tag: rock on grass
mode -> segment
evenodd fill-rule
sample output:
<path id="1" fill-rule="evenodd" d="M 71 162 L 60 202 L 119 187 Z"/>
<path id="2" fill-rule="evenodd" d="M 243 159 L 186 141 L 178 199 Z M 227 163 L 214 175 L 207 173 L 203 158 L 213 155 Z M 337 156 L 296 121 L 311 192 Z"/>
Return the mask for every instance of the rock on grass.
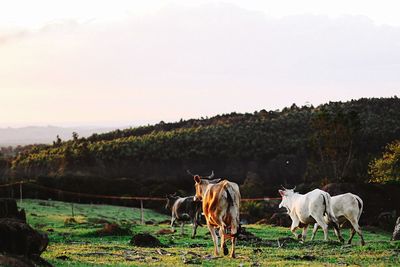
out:
<path id="1" fill-rule="evenodd" d="M 130 242 L 131 245 L 134 245 L 140 247 L 164 247 L 159 240 L 155 237 L 147 233 L 141 233 L 133 236 Z"/>
<path id="2" fill-rule="evenodd" d="M 31 254 L 39 255 L 46 249 L 49 241 L 47 234 L 38 232 L 24 222 L 20 221 L 21 220 L 2 218 L 4 219 L 0 219 L 0 252 L 23 255 L 33 255 Z"/>

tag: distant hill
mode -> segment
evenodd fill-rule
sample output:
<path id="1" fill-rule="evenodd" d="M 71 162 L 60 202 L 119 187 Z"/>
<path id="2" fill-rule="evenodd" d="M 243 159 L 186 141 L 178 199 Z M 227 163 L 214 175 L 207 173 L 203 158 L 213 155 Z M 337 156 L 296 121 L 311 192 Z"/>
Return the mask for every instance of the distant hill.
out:
<path id="1" fill-rule="evenodd" d="M 0 146 L 12 146 L 34 144 L 51 144 L 55 140 L 57 135 L 63 140 L 68 140 L 72 138 L 72 133 L 76 132 L 82 137 L 86 137 L 95 133 L 102 133 L 110 131 L 116 129 L 109 127 L 68 127 L 70 128 L 51 126 L 27 126 L 29 127 L 13 128 L 0 128 Z"/>
<path id="2" fill-rule="evenodd" d="M 375 158 L 380 156 L 386 144 L 400 138 L 400 99 L 394 98 L 366 98 L 344 102 L 331 102 L 316 107 L 310 106 L 299 107 L 294 104 L 279 111 L 271 111 L 263 110 L 245 114 L 235 113 L 219 115 L 211 118 L 184 120 L 172 123 L 161 122 L 155 125 L 118 130 L 62 142 L 46 146 L 34 146 L 20 153 L 9 162 L 10 170 L 7 174 L 17 178 L 40 178 L 48 184 L 58 184 L 70 190 L 125 194 L 160 195 L 179 189 L 193 190 L 193 179 L 186 174 L 186 169 L 191 169 L 193 173 L 208 174 L 213 169 L 218 177 L 227 177 L 243 185 L 242 189 L 244 195 L 271 195 L 271 185 L 287 185 L 312 184 L 316 187 L 329 182 L 365 182 L 369 180 L 368 165 Z"/>

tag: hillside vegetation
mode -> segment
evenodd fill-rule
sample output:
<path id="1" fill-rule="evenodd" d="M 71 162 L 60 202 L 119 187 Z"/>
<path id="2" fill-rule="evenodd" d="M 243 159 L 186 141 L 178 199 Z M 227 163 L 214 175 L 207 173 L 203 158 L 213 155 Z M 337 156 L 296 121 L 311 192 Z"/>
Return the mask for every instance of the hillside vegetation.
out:
<path id="1" fill-rule="evenodd" d="M 293 185 L 306 182 L 318 184 L 332 182 L 369 182 L 368 166 L 371 161 L 380 155 L 387 144 L 400 138 L 400 99 L 395 98 L 385 98 L 360 99 L 347 102 L 331 102 L 317 107 L 307 106 L 299 107 L 293 105 L 280 111 L 261 111 L 243 114 L 233 113 L 206 118 L 167 123 L 161 122 L 155 125 L 114 131 L 82 138 L 75 134 L 73 140 L 67 141 L 56 140 L 53 145 L 35 146 L 21 153 L 10 162 L 10 169 L 7 173 L 8 177 L 27 178 L 40 178 L 43 182 L 67 185 L 69 181 L 79 180 L 91 184 L 96 180 L 100 188 L 103 180 L 113 180 L 118 188 L 118 181 L 126 180 L 135 185 L 128 188 L 120 184 L 121 189 L 134 194 L 141 185 L 140 193 L 158 195 L 171 192 L 178 189 L 191 190 L 194 182 L 185 174 L 186 168 L 198 173 L 207 174 L 213 169 L 218 177 L 227 177 L 240 183 L 246 180 L 248 185 L 252 183 L 274 185 L 282 184 Z"/>

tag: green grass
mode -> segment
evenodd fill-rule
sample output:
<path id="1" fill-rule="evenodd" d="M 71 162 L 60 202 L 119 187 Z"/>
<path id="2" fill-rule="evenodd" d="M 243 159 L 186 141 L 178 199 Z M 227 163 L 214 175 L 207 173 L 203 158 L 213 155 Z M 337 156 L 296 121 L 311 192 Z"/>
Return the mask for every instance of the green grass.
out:
<path id="1" fill-rule="evenodd" d="M 74 204 L 76 223 L 64 224 L 65 219 L 71 217 L 71 204 L 56 201 L 24 200 L 22 205 L 27 213 L 28 222 L 36 229 L 48 232 L 51 244 L 42 256 L 56 266 L 183 266 L 185 261 L 206 266 L 299 266 L 337 266 L 341 265 L 360 266 L 400 266 L 400 242 L 390 242 L 390 233 L 371 228 L 363 230 L 367 246 L 359 246 L 359 240 L 357 236 L 353 239 L 353 245 L 349 246 L 338 243 L 332 233 L 330 238 L 335 241 L 326 242 L 322 241 L 322 230 L 318 233 L 315 242 L 307 241 L 303 244 L 298 242 L 291 242 L 278 249 L 277 239 L 292 236 L 287 228 L 259 225 L 251 225 L 245 226 L 247 230 L 263 240 L 261 244 L 238 241 L 236 260 L 225 257 L 213 259 L 205 258 L 213 252 L 212 242 L 206 227 L 199 227 L 196 239 L 190 239 L 191 226 L 185 226 L 186 236 L 181 236 L 179 231 L 173 234 L 161 235 L 156 235 L 157 230 L 169 228 L 168 224 L 145 225 L 137 224 L 140 220 L 140 213 L 138 209 L 105 205 L 90 205 Z M 147 232 L 156 236 L 165 246 L 159 255 L 156 248 L 139 248 L 129 244 L 131 236 L 113 236 L 101 237 L 97 235 L 96 231 L 102 228 L 102 224 L 98 223 L 99 219 L 115 222 L 126 228 L 130 228 L 133 234 Z M 170 217 L 145 209 L 145 220 L 162 221 Z M 348 229 L 343 232 L 344 237 L 348 239 Z"/>

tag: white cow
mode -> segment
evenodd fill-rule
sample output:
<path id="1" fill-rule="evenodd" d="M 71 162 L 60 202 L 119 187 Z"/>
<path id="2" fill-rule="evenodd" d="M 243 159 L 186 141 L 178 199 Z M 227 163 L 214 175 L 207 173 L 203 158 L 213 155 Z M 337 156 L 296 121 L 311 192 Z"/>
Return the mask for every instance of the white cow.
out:
<path id="1" fill-rule="evenodd" d="M 358 223 L 363 210 L 363 203 L 362 199 L 358 196 L 354 194 L 350 193 L 343 194 L 331 197 L 331 206 L 335 217 L 341 226 L 348 220 L 351 224 L 351 234 L 347 244 L 351 244 L 353 238 L 356 232 L 357 232 L 361 239 L 361 244 L 365 246 L 365 242 L 362 233 L 361 229 Z M 313 240 L 318 229 L 319 225 L 315 223 L 312 235 L 311 240 Z M 325 218 L 325 222 L 328 220 Z"/>
<path id="2" fill-rule="evenodd" d="M 280 195 L 282 196 L 282 200 L 278 208 L 284 207 L 287 209 L 288 213 L 292 220 L 291 231 L 297 238 L 301 238 L 305 242 L 308 226 L 310 224 L 318 223 L 322 228 L 324 232 L 324 240 L 328 241 L 328 225 L 324 219 L 324 215 L 327 215 L 327 217 L 334 227 L 336 235 L 342 243 L 344 240 L 340 233 L 339 227 L 336 218 L 334 217 L 330 202 L 331 200 L 329 193 L 318 189 L 316 189 L 304 195 L 294 192 L 294 189 L 285 189 L 283 190 L 279 190 Z M 302 234 L 297 235 L 295 231 L 300 227 L 304 228 Z"/>

